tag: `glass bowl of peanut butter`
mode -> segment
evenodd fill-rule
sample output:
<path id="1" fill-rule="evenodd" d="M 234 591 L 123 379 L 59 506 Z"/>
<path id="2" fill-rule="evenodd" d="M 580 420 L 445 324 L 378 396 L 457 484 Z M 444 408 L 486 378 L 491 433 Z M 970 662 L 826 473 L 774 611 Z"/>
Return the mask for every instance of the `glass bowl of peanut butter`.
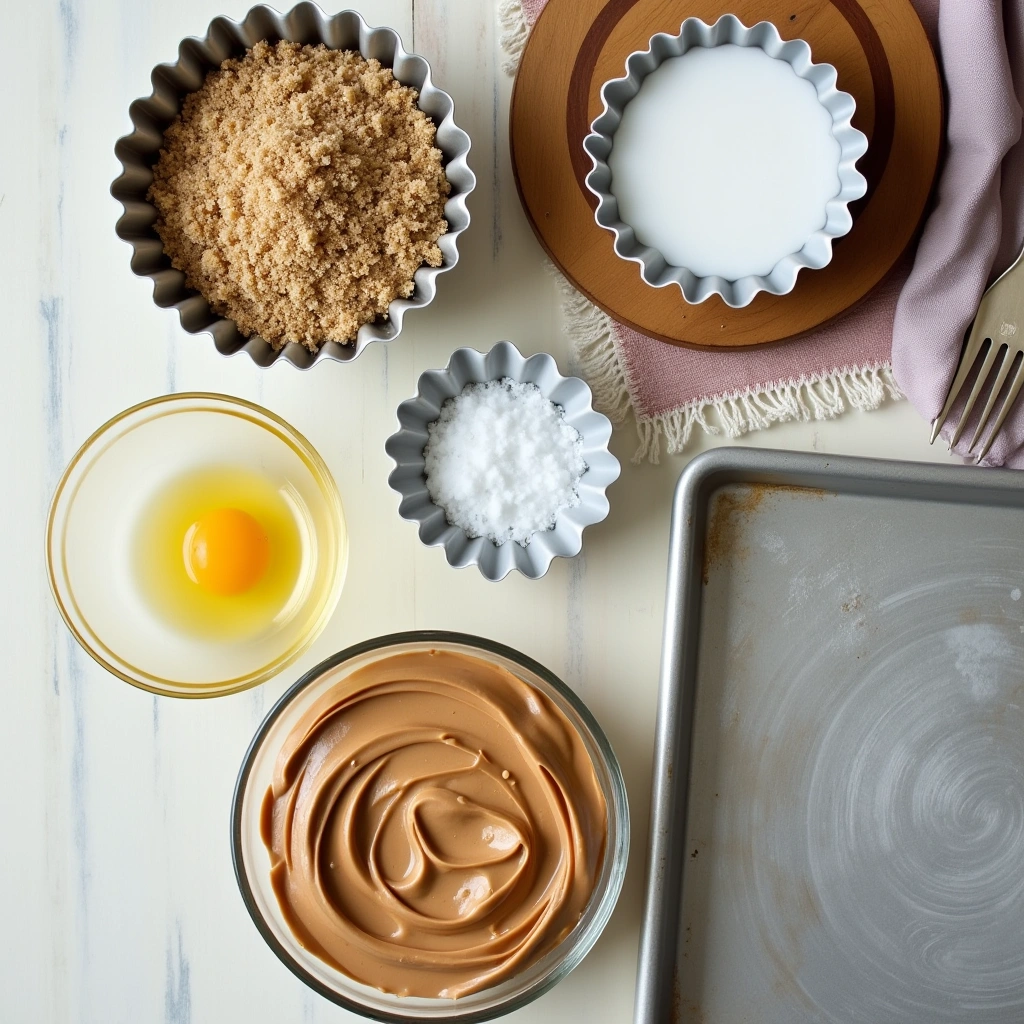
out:
<path id="1" fill-rule="evenodd" d="M 601 728 L 579 697 L 548 670 L 520 653 L 485 639 L 447 632 L 417 631 L 368 640 L 327 659 L 296 682 L 267 715 L 244 758 L 233 800 L 231 837 L 235 873 L 245 905 L 263 938 L 289 969 L 328 1000 L 380 1021 L 483 1021 L 507 1013 L 540 996 L 581 962 L 607 924 L 621 889 L 628 855 L 629 823 L 625 788 L 617 759 Z"/>

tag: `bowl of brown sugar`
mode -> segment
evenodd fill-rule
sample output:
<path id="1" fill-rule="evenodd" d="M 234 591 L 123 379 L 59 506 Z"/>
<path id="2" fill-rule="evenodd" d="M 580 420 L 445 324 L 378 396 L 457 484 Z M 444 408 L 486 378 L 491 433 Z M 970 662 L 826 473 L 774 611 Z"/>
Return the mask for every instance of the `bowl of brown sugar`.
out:
<path id="1" fill-rule="evenodd" d="M 241 21 L 214 18 L 204 38 L 189 37 L 180 44 L 177 61 L 153 69 L 153 94 L 128 108 L 135 131 L 116 142 L 115 153 L 124 168 L 110 190 L 125 208 L 115 230 L 133 249 L 132 270 L 152 281 L 155 304 L 176 309 L 186 332 L 210 334 L 222 355 L 245 352 L 262 367 L 283 359 L 302 369 L 323 357 L 348 362 L 372 342 L 391 340 L 400 333 L 407 311 L 433 301 L 437 277 L 458 262 L 457 237 L 470 224 L 466 200 L 476 183 L 467 161 L 470 139 L 455 123 L 452 97 L 434 85 L 426 59 L 406 51 L 394 29 L 370 27 L 354 10 L 327 16 L 313 3 L 301 3 L 285 14 L 255 6 Z"/>

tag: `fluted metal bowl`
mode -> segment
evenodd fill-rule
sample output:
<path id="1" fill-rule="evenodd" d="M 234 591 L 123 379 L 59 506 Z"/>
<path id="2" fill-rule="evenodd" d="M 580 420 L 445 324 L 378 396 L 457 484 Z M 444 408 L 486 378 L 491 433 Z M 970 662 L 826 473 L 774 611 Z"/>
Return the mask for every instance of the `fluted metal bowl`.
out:
<path id="1" fill-rule="evenodd" d="M 111 193 L 125 209 L 116 226 L 117 235 L 132 246 L 131 270 L 153 281 L 153 296 L 157 306 L 177 309 L 183 329 L 190 333 L 209 332 L 218 351 L 227 356 L 245 351 L 258 365 L 266 367 L 281 359 L 303 370 L 322 358 L 344 361 L 355 359 L 371 342 L 392 340 L 401 332 L 406 311 L 428 305 L 435 297 L 437 277 L 458 263 L 457 237 L 471 222 L 466 201 L 477 181 L 467 162 L 470 137 L 455 124 L 453 99 L 433 83 L 426 59 L 406 51 L 395 29 L 369 26 L 357 12 L 348 10 L 328 17 L 316 4 L 304 1 L 283 15 L 267 6 L 254 6 L 240 22 L 219 16 L 211 22 L 204 38 L 188 37 L 180 43 L 176 62 L 158 65 L 151 74 L 153 94 L 136 100 L 128 108 L 134 130 L 117 141 L 114 151 L 124 170 L 111 185 Z M 234 322 L 215 313 L 201 293 L 186 287 L 184 274 L 173 268 L 155 229 L 157 210 L 146 198 L 165 130 L 180 113 L 184 97 L 201 86 L 207 74 L 227 59 L 239 56 L 261 40 L 280 40 L 352 50 L 391 68 L 396 80 L 419 91 L 417 105 L 436 125 L 436 140 L 451 190 L 444 209 L 449 230 L 437 240 L 443 257 L 441 267 L 421 266 L 415 273 L 413 295 L 390 302 L 387 318 L 362 325 L 353 343 L 325 342 L 315 355 L 301 344 L 290 343 L 277 350 L 259 336 L 243 337 Z"/>
<path id="2" fill-rule="evenodd" d="M 588 189 L 598 198 L 595 221 L 613 234 L 616 255 L 639 264 L 643 281 L 656 288 L 677 284 L 687 302 L 697 304 L 717 293 L 730 307 L 746 307 L 761 290 L 781 296 L 794 288 L 801 269 L 821 269 L 831 261 L 833 240 L 847 234 L 853 225 L 848 204 L 866 195 L 867 181 L 855 165 L 868 149 L 868 138 L 850 123 L 856 107 L 853 96 L 837 88 L 837 70 L 830 64 L 812 62 L 810 46 L 802 39 L 783 40 L 775 26 L 766 20 L 747 28 L 735 15 L 725 14 L 712 25 L 694 17 L 686 18 L 677 34 L 658 33 L 651 38 L 648 50 L 631 53 L 626 61 L 626 76 L 606 82 L 601 91 L 604 107 L 582 143 L 594 166 L 585 179 Z M 839 145 L 839 193 L 826 204 L 824 226 L 811 234 L 799 252 L 782 257 L 767 275 L 748 275 L 732 281 L 720 276 L 699 277 L 688 268 L 671 265 L 660 251 L 638 239 L 633 228 L 621 219 L 608 161 L 626 105 L 640 92 L 644 79 L 668 59 L 681 56 L 694 47 L 715 47 L 725 44 L 760 48 L 771 57 L 789 63 L 797 76 L 812 83 L 820 103 L 833 118 L 832 133 Z"/>
<path id="3" fill-rule="evenodd" d="M 604 520 L 608 513 L 607 487 L 619 477 L 620 464 L 607 448 L 612 428 L 609 419 L 593 409 L 591 389 L 581 378 L 561 376 L 554 359 L 544 352 L 525 358 L 512 343 L 503 340 L 486 353 L 467 348 L 457 349 L 444 370 L 427 370 L 419 378 L 416 396 L 398 407 L 399 431 L 387 439 L 386 450 L 397 465 L 388 478 L 391 487 L 401 495 L 399 515 L 418 524 L 420 539 L 426 544 L 443 546 L 448 563 L 458 568 L 475 564 L 487 580 L 498 581 L 516 569 L 529 578 L 543 577 L 555 557 L 574 557 L 581 550 L 583 529 Z M 580 505 L 559 511 L 554 528 L 534 534 L 526 546 L 510 540 L 500 545 L 484 537 L 470 538 L 462 529 L 449 523 L 443 509 L 431 502 L 426 483 L 424 450 L 428 440 L 428 425 L 438 419 L 444 402 L 461 394 L 468 384 L 507 379 L 535 384 L 549 401 L 562 408 L 566 422 L 579 432 L 583 441 L 582 454 L 587 467 L 579 483 Z"/>

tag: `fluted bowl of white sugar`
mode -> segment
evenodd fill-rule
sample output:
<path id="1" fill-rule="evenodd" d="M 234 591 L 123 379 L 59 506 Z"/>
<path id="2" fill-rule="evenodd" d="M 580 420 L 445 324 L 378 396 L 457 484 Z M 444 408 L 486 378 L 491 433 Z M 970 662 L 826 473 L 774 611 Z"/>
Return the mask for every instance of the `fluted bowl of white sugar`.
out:
<path id="1" fill-rule="evenodd" d="M 529 578 L 543 577 L 555 557 L 573 557 L 581 551 L 583 529 L 604 520 L 609 510 L 606 488 L 618 478 L 621 466 L 608 449 L 612 426 L 608 418 L 593 409 L 590 387 L 580 378 L 561 375 L 554 359 L 544 352 L 524 357 L 512 343 L 503 340 L 485 353 L 465 347 L 454 351 L 446 368 L 426 370 L 419 378 L 416 395 L 398 406 L 399 430 L 388 438 L 385 448 L 395 464 L 388 483 L 401 497 L 399 515 L 418 524 L 420 539 L 427 545 L 443 547 L 448 563 L 458 568 L 476 564 L 485 579 L 498 582 L 515 569 Z"/>
<path id="2" fill-rule="evenodd" d="M 677 285 L 688 303 L 699 303 L 717 294 L 731 307 L 747 306 L 760 291 L 782 296 L 792 290 L 802 269 L 821 269 L 831 261 L 833 241 L 851 231 L 850 203 L 866 195 L 867 181 L 855 165 L 868 149 L 868 138 L 851 124 L 856 105 L 852 96 L 838 88 L 835 67 L 813 62 L 809 45 L 802 39 L 783 40 L 774 24 L 762 21 L 749 28 L 729 13 L 710 25 L 697 18 L 686 18 L 677 35 L 654 35 L 647 50 L 632 53 L 626 60 L 626 76 L 606 82 L 601 91 L 604 107 L 583 143 L 593 165 L 585 184 L 598 199 L 596 222 L 613 234 L 616 254 L 640 265 L 642 280 L 654 287 Z"/>

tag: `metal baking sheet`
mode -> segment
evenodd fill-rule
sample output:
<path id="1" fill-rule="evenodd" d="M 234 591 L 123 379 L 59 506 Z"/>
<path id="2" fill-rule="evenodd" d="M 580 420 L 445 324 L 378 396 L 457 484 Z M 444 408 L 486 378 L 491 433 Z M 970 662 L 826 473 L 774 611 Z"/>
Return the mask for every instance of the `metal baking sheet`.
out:
<path id="1" fill-rule="evenodd" d="M 673 515 L 648 868 L 635 1015 L 636 1024 L 821 1024 L 1021 1024 L 1024 1014 L 1024 478 L 1014 473 L 742 449 L 720 449 L 694 460 L 679 481 Z"/>

